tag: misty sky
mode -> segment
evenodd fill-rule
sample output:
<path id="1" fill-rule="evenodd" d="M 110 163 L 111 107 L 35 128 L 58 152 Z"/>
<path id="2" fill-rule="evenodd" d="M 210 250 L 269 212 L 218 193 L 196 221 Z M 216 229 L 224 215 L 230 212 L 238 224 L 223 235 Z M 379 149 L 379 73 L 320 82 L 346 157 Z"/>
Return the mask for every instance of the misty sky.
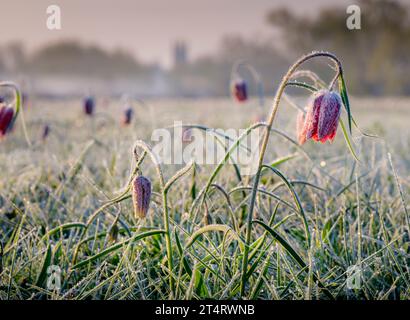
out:
<path id="1" fill-rule="evenodd" d="M 109 49 L 118 47 L 127 49 L 144 62 L 159 62 L 169 66 L 171 59 L 171 46 L 174 41 L 180 39 L 184 40 L 189 44 L 190 56 L 194 57 L 215 51 L 223 35 L 230 34 L 238 34 L 248 37 L 258 37 L 267 38 L 272 35 L 272 29 L 266 22 L 266 13 L 272 8 L 285 5 L 299 14 L 314 14 L 317 9 L 330 3 L 339 5 L 343 8 L 355 1 L 343 0 L 317 0 L 313 1 L 297 0 L 110 0 L 0 0 L 2 15 L 0 21 L 0 45 L 16 40 L 23 41 L 30 52 L 47 42 L 62 39 L 78 39 L 86 43 L 98 44 Z M 51 31 L 46 28 L 46 7 L 52 4 L 58 4 L 62 11 L 62 31 Z"/>

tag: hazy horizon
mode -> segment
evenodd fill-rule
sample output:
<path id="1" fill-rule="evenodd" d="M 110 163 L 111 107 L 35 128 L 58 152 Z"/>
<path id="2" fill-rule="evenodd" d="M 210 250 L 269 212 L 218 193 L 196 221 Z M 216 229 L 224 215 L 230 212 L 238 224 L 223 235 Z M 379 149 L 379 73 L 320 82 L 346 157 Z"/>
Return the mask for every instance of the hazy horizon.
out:
<path id="1" fill-rule="evenodd" d="M 110 50 L 121 48 L 130 52 L 139 60 L 146 63 L 157 62 L 166 66 L 171 65 L 171 50 L 173 42 L 183 39 L 188 45 L 190 59 L 206 54 L 213 53 L 217 48 L 223 36 L 232 34 L 255 38 L 266 39 L 274 36 L 274 29 L 266 23 L 266 14 L 270 9 L 284 6 L 299 14 L 314 14 L 318 8 L 334 5 L 345 6 L 353 2 L 348 0 L 337 0 L 330 3 L 325 0 L 317 0 L 312 4 L 302 0 L 259 0 L 255 1 L 229 0 L 220 1 L 216 0 L 199 1 L 181 0 L 166 1 L 156 0 L 124 0 L 112 1 L 90 0 L 85 1 L 73 0 L 38 0 L 31 2 L 16 0 L 2 5 L 5 13 L 0 20 L 0 29 L 6 30 L 0 39 L 0 46 L 15 41 L 23 42 L 27 50 L 31 52 L 47 43 L 62 40 L 78 40 L 87 44 L 95 44 Z M 46 28 L 46 8 L 53 4 L 60 5 L 62 13 L 62 29 L 58 31 L 51 31 Z"/>

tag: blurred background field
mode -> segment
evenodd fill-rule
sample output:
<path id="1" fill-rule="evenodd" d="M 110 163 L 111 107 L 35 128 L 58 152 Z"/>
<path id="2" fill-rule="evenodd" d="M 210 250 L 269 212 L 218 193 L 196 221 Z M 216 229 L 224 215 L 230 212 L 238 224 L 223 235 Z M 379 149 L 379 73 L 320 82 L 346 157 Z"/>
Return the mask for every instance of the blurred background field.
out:
<path id="1" fill-rule="evenodd" d="M 74 95 L 81 96 L 89 92 L 101 95 L 120 95 L 127 93 L 143 98 L 150 97 L 203 97 L 226 96 L 232 65 L 241 58 L 249 61 L 261 75 L 266 92 L 270 93 L 276 87 L 287 68 L 298 56 L 313 50 L 333 51 L 343 62 L 350 92 L 356 95 L 389 96 L 410 95 L 410 25 L 409 2 L 404 0 L 361 0 L 357 2 L 361 15 L 361 30 L 349 30 L 346 26 L 348 0 L 331 1 L 317 0 L 309 4 L 301 0 L 290 1 L 280 0 L 237 1 L 231 0 L 194 3 L 187 0 L 178 0 L 172 4 L 158 0 L 150 1 L 119 0 L 114 9 L 109 1 L 89 0 L 83 3 L 62 0 L 54 2 L 61 6 L 62 30 L 48 30 L 45 26 L 45 10 L 50 3 L 44 0 L 34 3 L 26 3 L 22 0 L 6 3 L 7 14 L 0 22 L 0 29 L 7 30 L 0 41 L 0 76 L 5 79 L 15 79 L 27 93 L 57 97 Z M 22 21 L 13 17 L 21 15 L 22 8 L 32 13 Z M 251 75 L 245 70 L 241 70 L 242 76 L 251 83 Z M 320 70 L 327 70 L 320 63 Z"/>

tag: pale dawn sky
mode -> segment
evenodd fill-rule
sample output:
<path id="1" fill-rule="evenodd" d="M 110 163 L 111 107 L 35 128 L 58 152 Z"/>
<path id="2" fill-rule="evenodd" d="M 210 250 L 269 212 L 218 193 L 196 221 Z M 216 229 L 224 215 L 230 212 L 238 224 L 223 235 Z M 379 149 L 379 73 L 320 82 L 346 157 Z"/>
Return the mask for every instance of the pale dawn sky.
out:
<path id="1" fill-rule="evenodd" d="M 85 43 L 98 44 L 108 49 L 121 48 L 127 49 L 143 62 L 159 62 L 168 66 L 171 60 L 171 46 L 174 41 L 180 39 L 186 41 L 189 46 L 189 55 L 194 58 L 200 55 L 215 51 L 223 35 L 237 34 L 247 37 L 260 37 L 267 38 L 272 35 L 272 29 L 266 22 L 266 13 L 272 8 L 285 6 L 300 14 L 314 14 L 318 8 L 330 5 L 328 0 L 307 1 L 303 0 L 110 0 L 15 0 L 11 1 L 1 0 L 2 16 L 0 20 L 0 46 L 11 41 L 23 41 L 28 50 L 32 51 L 48 42 L 63 39 L 78 39 Z M 53 4 L 59 5 L 62 12 L 62 30 L 52 32 L 46 28 L 46 8 Z M 343 0 L 332 0 L 332 4 L 344 8 L 355 1 Z"/>

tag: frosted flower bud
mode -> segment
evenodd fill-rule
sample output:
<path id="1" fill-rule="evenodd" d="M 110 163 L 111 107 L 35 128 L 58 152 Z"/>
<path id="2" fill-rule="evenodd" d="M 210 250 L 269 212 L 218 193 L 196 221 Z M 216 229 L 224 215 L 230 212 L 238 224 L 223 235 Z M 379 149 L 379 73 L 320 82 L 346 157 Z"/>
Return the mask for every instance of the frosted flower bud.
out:
<path id="1" fill-rule="evenodd" d="M 0 110 L 0 137 L 2 137 L 6 135 L 9 130 L 11 125 L 12 125 L 12 122 L 14 114 L 14 109 L 10 107 L 4 106 L 2 106 Z"/>
<path id="2" fill-rule="evenodd" d="M 243 102 L 247 100 L 248 99 L 247 86 L 246 82 L 243 80 L 241 79 L 234 81 L 231 88 L 233 97 L 239 102 Z"/>
<path id="3" fill-rule="evenodd" d="M 134 210 L 134 214 L 136 218 L 145 218 L 147 214 L 149 208 L 151 195 L 151 181 L 143 176 L 139 176 L 134 179 L 132 189 L 132 194 Z"/>
<path id="4" fill-rule="evenodd" d="M 95 102 L 93 97 L 86 97 L 84 101 L 84 111 L 86 115 L 91 116 L 93 115 L 95 107 Z"/>
<path id="5" fill-rule="evenodd" d="M 303 127 L 301 124 L 301 117 L 303 116 L 298 115 L 298 122 L 297 126 L 299 143 L 303 144 L 306 140 L 311 139 L 324 143 L 328 140 L 332 142 L 336 134 L 341 111 L 342 102 L 339 94 L 335 92 L 326 90 L 320 90 L 313 95 L 308 105 Z M 305 134 L 306 139 L 303 138 Z"/>

